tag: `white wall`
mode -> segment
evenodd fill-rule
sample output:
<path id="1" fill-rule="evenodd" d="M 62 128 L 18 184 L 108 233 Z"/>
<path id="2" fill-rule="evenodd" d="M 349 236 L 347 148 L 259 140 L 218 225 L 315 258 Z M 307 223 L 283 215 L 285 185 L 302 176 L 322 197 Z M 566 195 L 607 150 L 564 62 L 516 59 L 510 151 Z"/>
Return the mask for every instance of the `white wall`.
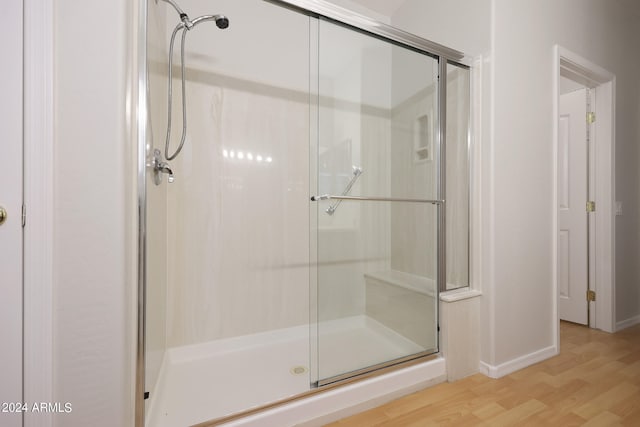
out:
<path id="1" fill-rule="evenodd" d="M 402 6 L 395 12 L 391 19 L 391 24 L 396 27 L 451 48 L 456 49 L 470 56 L 489 53 L 490 45 L 491 0 L 449 0 L 445 1 L 429 0 L 406 0 Z"/>
<path id="2" fill-rule="evenodd" d="M 494 86 L 494 196 L 495 228 L 492 232 L 495 244 L 494 268 L 495 316 L 495 356 L 492 363 L 497 364 L 551 345 L 553 340 L 551 248 L 553 235 L 552 225 L 553 163 L 552 131 L 555 118 L 551 113 L 553 65 L 552 46 L 557 43 L 616 74 L 616 199 L 624 202 L 625 216 L 616 218 L 616 314 L 619 321 L 639 314 L 637 257 L 638 253 L 637 236 L 638 199 L 636 190 L 639 178 L 637 173 L 639 136 L 635 122 L 639 105 L 638 90 L 640 66 L 637 55 L 633 55 L 639 36 L 637 19 L 621 8 L 617 2 L 598 0 L 549 1 L 524 3 L 495 0 L 493 30 Z M 531 205 L 548 209 L 530 209 Z"/>
<path id="3" fill-rule="evenodd" d="M 134 352 L 131 341 L 134 328 L 131 316 L 131 291 L 136 285 L 131 279 L 131 264 L 135 262 L 135 254 L 131 245 L 131 222 L 136 216 L 129 201 L 135 188 L 132 184 L 131 165 L 136 163 L 129 152 L 133 142 L 127 129 L 127 78 L 131 64 L 127 59 L 134 42 L 129 38 L 135 3 L 123 0 L 95 1 L 56 0 L 54 4 L 55 76 L 55 154 L 54 211 L 54 253 L 53 396 L 55 401 L 72 403 L 72 413 L 54 415 L 54 425 L 62 427 L 102 426 L 106 427 L 131 425 L 133 408 L 131 362 Z"/>
<path id="4" fill-rule="evenodd" d="M 352 11 L 371 18 L 384 23 L 390 23 L 390 17 L 385 14 L 381 10 L 389 8 L 388 4 L 371 5 L 371 0 L 327 0 L 329 2 Z M 374 8 L 369 6 L 378 6 L 378 11 L 374 10 Z M 398 4 L 398 1 L 394 2 Z"/>
<path id="5" fill-rule="evenodd" d="M 552 112 L 553 45 L 557 43 L 613 72 L 617 77 L 616 110 L 616 199 L 624 202 L 624 215 L 616 218 L 616 312 L 618 322 L 640 314 L 637 259 L 638 255 L 638 175 L 637 171 L 639 134 L 637 122 L 639 104 L 638 77 L 639 66 L 634 42 L 638 40 L 638 18 L 621 8 L 618 2 L 600 0 L 530 1 L 487 0 L 482 2 L 421 2 L 410 0 L 392 17 L 394 25 L 463 51 L 471 56 L 483 54 L 482 119 L 480 170 L 475 178 L 480 179 L 482 227 L 481 275 L 476 277 L 484 292 L 483 303 L 482 360 L 495 366 L 554 345 L 554 323 L 552 305 L 552 268 L 553 120 Z"/>

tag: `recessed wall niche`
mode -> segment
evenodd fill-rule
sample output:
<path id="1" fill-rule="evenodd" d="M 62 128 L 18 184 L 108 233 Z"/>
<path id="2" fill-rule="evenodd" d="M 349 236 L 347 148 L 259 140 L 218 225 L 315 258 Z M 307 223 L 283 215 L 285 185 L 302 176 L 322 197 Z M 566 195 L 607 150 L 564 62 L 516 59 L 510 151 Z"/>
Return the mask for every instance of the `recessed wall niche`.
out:
<path id="1" fill-rule="evenodd" d="M 424 114 L 417 117 L 414 121 L 413 129 L 414 149 L 414 162 L 420 163 L 432 160 L 432 145 L 431 122 L 431 115 L 427 114 Z"/>

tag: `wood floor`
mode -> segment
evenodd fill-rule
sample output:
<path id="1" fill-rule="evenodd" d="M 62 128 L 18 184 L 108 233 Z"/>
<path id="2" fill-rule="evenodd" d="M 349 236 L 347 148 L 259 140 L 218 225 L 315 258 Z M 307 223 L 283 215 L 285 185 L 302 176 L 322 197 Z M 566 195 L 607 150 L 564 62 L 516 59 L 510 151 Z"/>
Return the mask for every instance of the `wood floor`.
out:
<path id="1" fill-rule="evenodd" d="M 499 379 L 491 379 L 480 374 L 452 383 L 445 383 L 407 396 L 379 407 L 333 423 L 331 427 L 410 426 L 601 426 L 640 426 L 640 324 L 612 335 L 574 324 L 561 322 L 561 354 L 548 360 Z"/>

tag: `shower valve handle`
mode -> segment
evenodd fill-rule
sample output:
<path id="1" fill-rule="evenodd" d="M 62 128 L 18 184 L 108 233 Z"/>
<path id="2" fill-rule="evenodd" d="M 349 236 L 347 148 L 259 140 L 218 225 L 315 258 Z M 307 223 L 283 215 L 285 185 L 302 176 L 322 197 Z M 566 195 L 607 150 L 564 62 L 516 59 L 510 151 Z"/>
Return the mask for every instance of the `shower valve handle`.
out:
<path id="1" fill-rule="evenodd" d="M 154 179 L 154 184 L 159 185 L 162 181 L 162 174 L 166 174 L 168 175 L 167 179 L 168 183 L 173 183 L 175 179 L 172 170 L 167 162 L 162 161 L 162 157 L 161 153 L 159 149 L 154 149 L 151 165 L 153 169 Z"/>

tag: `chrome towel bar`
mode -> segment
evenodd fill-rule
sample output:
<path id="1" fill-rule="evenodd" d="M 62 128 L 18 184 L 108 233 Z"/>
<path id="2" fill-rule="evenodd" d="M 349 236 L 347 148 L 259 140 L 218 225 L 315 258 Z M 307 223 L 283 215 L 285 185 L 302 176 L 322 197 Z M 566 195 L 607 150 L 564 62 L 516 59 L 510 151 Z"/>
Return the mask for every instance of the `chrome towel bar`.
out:
<path id="1" fill-rule="evenodd" d="M 352 201 L 365 201 L 388 202 L 399 202 L 422 203 L 428 203 L 436 205 L 444 204 L 444 200 L 419 199 L 401 198 L 370 197 L 352 196 L 340 196 L 325 194 L 323 195 L 312 196 L 310 199 L 312 201 L 331 200 L 336 200 L 341 201 L 345 200 Z"/>

